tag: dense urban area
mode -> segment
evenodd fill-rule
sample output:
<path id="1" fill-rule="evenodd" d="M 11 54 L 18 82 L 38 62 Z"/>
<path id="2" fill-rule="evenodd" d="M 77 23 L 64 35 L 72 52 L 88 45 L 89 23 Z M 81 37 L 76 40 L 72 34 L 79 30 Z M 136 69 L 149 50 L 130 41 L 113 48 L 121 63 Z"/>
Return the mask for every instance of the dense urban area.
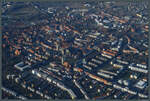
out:
<path id="1" fill-rule="evenodd" d="M 2 71 L 2 98 L 5 99 L 124 99 L 122 100 L 131 99 L 148 99 L 148 91 L 149 87 L 148 82 L 148 34 L 149 30 L 148 21 L 148 2 L 100 2 L 96 1 L 94 2 L 20 2 L 6 2 L 2 4 Z"/>

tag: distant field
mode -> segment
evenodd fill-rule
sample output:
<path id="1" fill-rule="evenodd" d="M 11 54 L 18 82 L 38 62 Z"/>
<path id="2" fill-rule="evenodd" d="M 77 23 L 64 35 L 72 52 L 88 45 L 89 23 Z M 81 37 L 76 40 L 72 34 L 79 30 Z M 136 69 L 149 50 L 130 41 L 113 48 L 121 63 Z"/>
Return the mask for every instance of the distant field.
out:
<path id="1" fill-rule="evenodd" d="M 12 16 L 19 19 L 21 17 L 29 16 L 30 15 L 34 15 L 38 13 L 38 11 L 34 8 L 31 6 L 27 5 L 21 6 L 22 5 L 17 6 L 19 5 L 15 5 L 13 6 L 8 10 L 7 11 L 5 14 L 9 16 Z"/>

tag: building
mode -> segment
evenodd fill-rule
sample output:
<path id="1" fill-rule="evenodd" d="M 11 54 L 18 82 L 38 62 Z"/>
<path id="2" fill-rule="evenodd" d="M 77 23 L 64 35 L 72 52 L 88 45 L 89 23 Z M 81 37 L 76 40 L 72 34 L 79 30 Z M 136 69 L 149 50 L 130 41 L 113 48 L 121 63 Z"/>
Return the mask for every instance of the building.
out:
<path id="1" fill-rule="evenodd" d="M 136 66 L 129 65 L 129 67 L 127 67 L 133 71 L 141 72 L 147 74 L 148 72 L 148 70 L 141 68 L 140 68 Z"/>
<path id="2" fill-rule="evenodd" d="M 142 89 L 144 89 L 147 85 L 148 84 L 144 81 L 141 80 L 135 84 L 135 87 Z"/>
<path id="3" fill-rule="evenodd" d="M 25 62 L 21 62 L 13 66 L 15 67 L 15 68 L 21 71 L 23 71 L 28 68 L 31 68 L 31 66 L 27 64 L 23 63 Z"/>

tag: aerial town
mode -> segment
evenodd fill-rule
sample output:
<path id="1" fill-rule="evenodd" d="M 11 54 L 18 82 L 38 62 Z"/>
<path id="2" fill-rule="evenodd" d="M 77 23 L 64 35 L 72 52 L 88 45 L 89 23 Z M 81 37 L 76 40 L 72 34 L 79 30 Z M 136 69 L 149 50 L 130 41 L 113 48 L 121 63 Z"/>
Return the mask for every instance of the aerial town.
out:
<path id="1" fill-rule="evenodd" d="M 95 100 L 100 99 L 120 99 L 124 100 L 133 99 L 148 99 L 148 91 L 149 87 L 148 82 L 148 34 L 149 30 L 148 21 L 148 2 L 145 1 L 141 2 L 102 2 L 98 1 L 92 2 L 77 2 L 72 2 L 6 2 L 2 4 L 2 99 L 23 99 L 21 100 L 30 99 L 84 99 L 86 100 L 91 99 Z"/>

